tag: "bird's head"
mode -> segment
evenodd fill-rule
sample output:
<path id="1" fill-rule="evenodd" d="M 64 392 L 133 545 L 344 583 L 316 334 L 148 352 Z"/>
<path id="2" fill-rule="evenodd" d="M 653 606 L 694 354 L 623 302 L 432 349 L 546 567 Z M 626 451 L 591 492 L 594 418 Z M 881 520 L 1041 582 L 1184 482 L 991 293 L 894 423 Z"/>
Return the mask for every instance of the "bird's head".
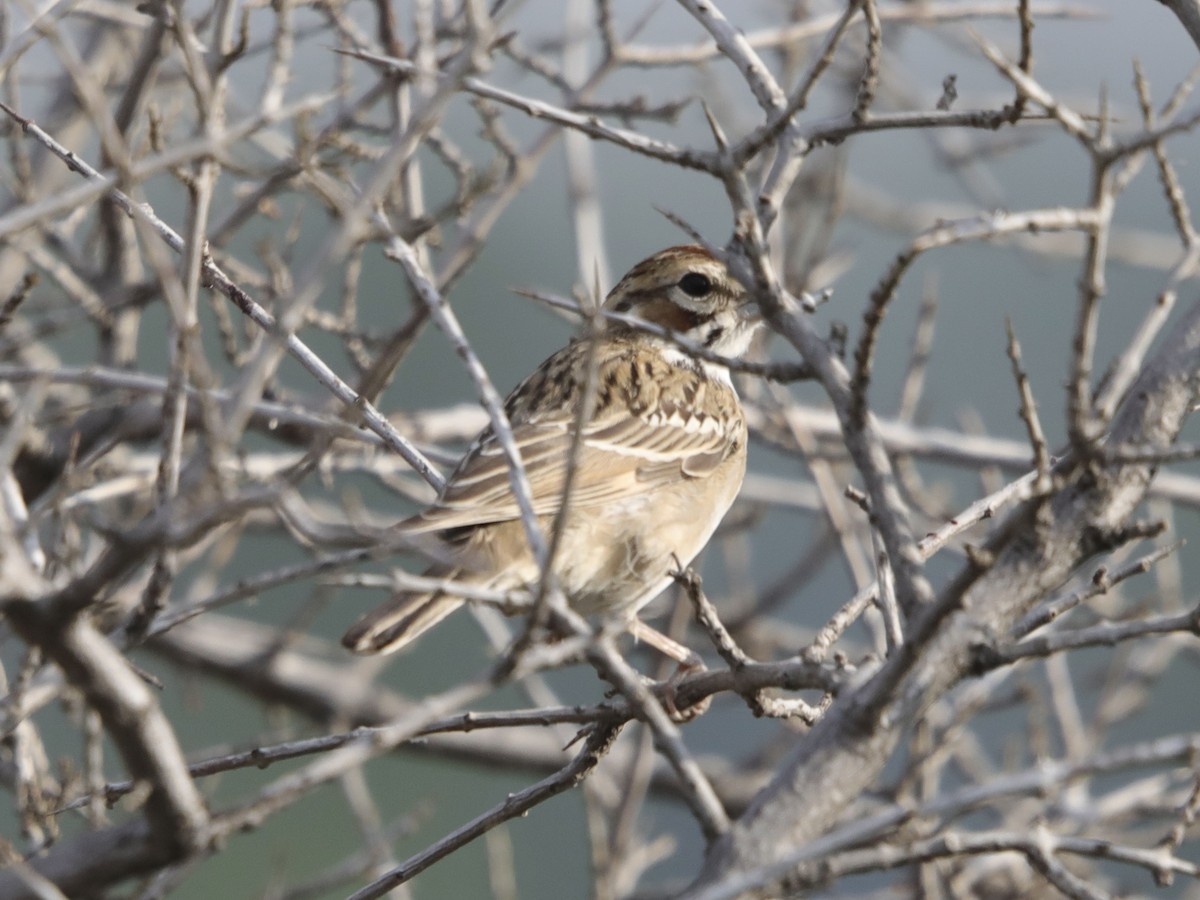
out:
<path id="1" fill-rule="evenodd" d="M 724 264 L 700 245 L 686 245 L 665 249 L 635 265 L 609 293 L 603 308 L 616 312 L 629 314 L 677 333 L 691 342 L 724 356 L 736 358 L 744 354 L 762 319 L 742 284 L 733 277 Z"/>

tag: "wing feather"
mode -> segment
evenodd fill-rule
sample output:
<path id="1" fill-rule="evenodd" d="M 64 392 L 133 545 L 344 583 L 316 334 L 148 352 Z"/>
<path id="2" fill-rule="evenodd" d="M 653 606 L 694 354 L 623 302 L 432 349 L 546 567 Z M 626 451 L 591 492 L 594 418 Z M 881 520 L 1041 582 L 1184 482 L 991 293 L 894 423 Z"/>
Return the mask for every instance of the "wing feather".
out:
<path id="1" fill-rule="evenodd" d="M 597 401 L 592 419 L 585 427 L 571 498 L 573 509 L 608 504 L 688 479 L 702 478 L 712 473 L 743 438 L 744 425 L 730 387 L 710 382 L 701 373 L 660 362 L 663 371 L 648 370 L 646 361 L 629 353 L 613 357 L 599 371 Z M 562 376 L 572 370 L 570 359 L 558 360 L 581 345 L 573 345 L 554 357 L 508 398 L 513 434 L 528 475 L 534 510 L 538 515 L 554 515 L 561 505 L 580 386 Z M 485 431 L 455 471 L 436 504 L 398 526 L 408 533 L 422 533 L 516 519 L 520 514 L 510 485 L 508 461 L 494 437 Z M 527 402 L 530 395 L 547 398 L 543 406 Z M 534 378 L 558 378 L 557 385 L 546 385 Z"/>

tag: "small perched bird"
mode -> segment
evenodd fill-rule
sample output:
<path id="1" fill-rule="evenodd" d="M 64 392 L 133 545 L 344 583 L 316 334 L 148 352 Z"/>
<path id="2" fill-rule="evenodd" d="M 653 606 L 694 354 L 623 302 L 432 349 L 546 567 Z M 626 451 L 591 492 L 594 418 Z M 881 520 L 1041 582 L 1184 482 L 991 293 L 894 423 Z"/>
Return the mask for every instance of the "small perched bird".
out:
<path id="1" fill-rule="evenodd" d="M 746 467 L 747 425 L 726 367 L 694 357 L 669 340 L 611 319 L 594 346 L 593 406 L 585 422 L 554 572 L 565 596 L 576 613 L 634 619 L 636 612 L 669 585 L 673 568 L 690 563 L 708 541 L 741 487 Z M 444 544 L 447 558 L 425 574 L 503 590 L 530 586 L 541 574 L 527 541 L 509 479 L 508 462 L 490 427 L 479 435 L 431 507 L 395 526 L 405 536 L 436 534 Z M 659 325 L 723 357 L 743 356 L 761 319 L 743 288 L 722 263 L 699 245 L 665 249 L 634 266 L 609 293 L 603 308 Z M 580 339 L 551 356 L 510 394 L 504 406 L 529 480 L 533 508 L 546 535 L 562 507 L 569 458 L 589 380 L 589 340 Z M 354 624 L 342 641 L 358 653 L 386 653 L 401 648 L 465 602 L 449 592 L 401 592 Z"/>

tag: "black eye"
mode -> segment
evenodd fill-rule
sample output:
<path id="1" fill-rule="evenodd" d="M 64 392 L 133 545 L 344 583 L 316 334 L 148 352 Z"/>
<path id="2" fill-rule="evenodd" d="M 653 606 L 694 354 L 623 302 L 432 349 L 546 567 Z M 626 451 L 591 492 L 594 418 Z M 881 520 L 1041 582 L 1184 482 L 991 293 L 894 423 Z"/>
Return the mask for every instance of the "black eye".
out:
<path id="1" fill-rule="evenodd" d="M 710 279 L 702 273 L 694 272 L 689 272 L 680 279 L 678 286 L 688 295 L 695 298 L 699 298 L 708 295 L 712 289 L 712 284 Z"/>

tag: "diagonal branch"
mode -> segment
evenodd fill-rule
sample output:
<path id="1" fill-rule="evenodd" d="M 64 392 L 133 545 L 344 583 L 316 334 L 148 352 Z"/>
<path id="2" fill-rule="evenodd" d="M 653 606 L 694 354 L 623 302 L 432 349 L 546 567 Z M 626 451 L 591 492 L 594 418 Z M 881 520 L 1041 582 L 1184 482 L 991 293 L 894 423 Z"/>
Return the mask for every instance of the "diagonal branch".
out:
<path id="1" fill-rule="evenodd" d="M 1050 498 L 1030 500 L 1010 516 L 983 550 L 984 558 L 968 565 L 912 625 L 907 643 L 860 689 L 844 696 L 798 744 L 777 774 L 727 836 L 713 846 L 690 896 L 747 872 L 767 869 L 790 848 L 802 847 L 838 822 L 848 805 L 875 780 L 909 727 L 933 701 L 970 674 L 975 644 L 981 634 L 1004 633 L 1039 601 L 1058 588 L 1081 562 L 1126 540 L 1125 521 L 1146 493 L 1155 469 L 1149 464 L 1108 461 L 1104 466 L 1073 466 L 1069 459 L 1058 469 L 1063 486 Z M 1107 436 L 1109 442 L 1168 447 L 1175 440 L 1200 396 L 1200 306 L 1192 308 L 1171 339 L 1147 365 L 1127 395 Z"/>

